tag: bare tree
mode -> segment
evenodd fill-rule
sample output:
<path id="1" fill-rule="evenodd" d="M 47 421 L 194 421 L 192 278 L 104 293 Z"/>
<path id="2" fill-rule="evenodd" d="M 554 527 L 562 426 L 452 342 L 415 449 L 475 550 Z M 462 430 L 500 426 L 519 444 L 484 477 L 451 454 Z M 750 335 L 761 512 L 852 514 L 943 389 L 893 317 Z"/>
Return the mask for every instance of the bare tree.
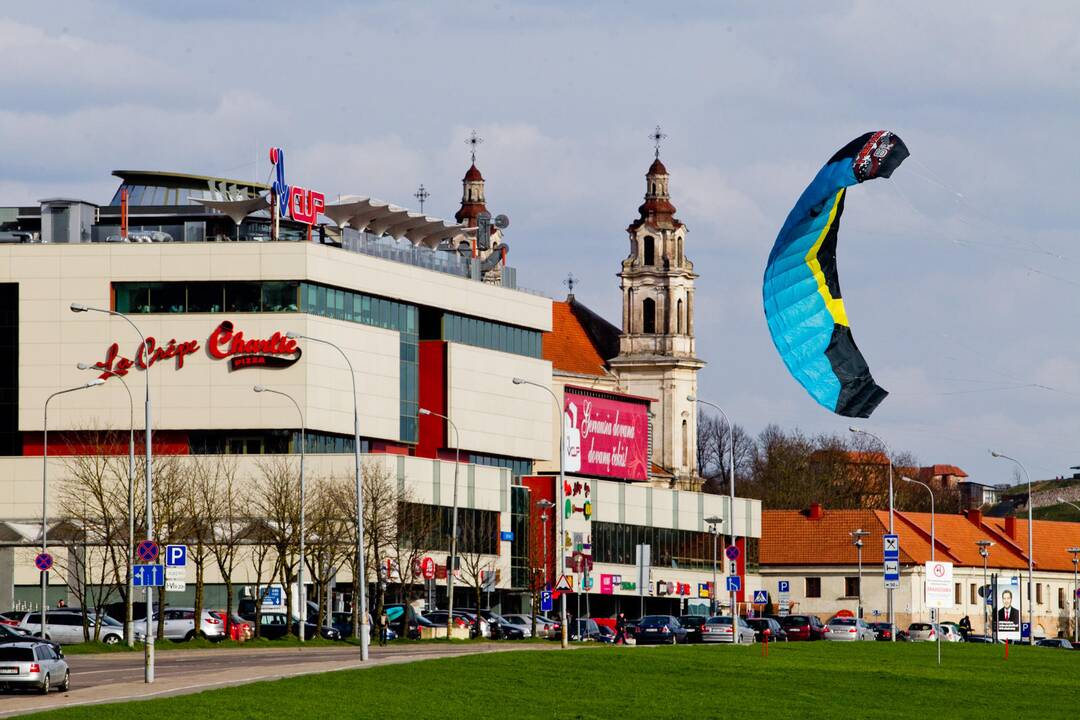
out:
<path id="1" fill-rule="evenodd" d="M 474 592 L 476 615 L 474 634 L 480 636 L 480 612 L 482 608 L 482 591 L 486 573 L 495 571 L 495 534 L 497 530 L 495 523 L 487 521 L 489 516 L 482 515 L 483 521 L 459 525 L 461 536 L 459 542 L 459 554 L 463 579 L 470 585 Z"/>
<path id="2" fill-rule="evenodd" d="M 191 536 L 191 519 L 187 512 L 187 504 L 184 499 L 189 491 L 190 481 L 186 470 L 178 456 L 167 454 L 155 454 L 153 458 L 153 493 L 152 502 L 155 540 L 163 546 L 186 541 Z M 157 627 L 154 635 L 160 640 L 164 640 L 165 606 L 165 587 L 158 587 L 157 597 Z"/>
<path id="3" fill-rule="evenodd" d="M 348 535 L 348 522 L 342 514 L 339 498 L 345 493 L 347 482 L 332 478 L 309 480 L 307 485 L 306 540 L 305 558 L 311 582 L 318 588 L 317 601 L 317 623 L 320 628 L 325 624 L 332 624 L 332 616 L 327 621 L 327 608 L 323 596 L 332 579 L 347 561 L 350 548 L 345 539 Z M 302 614 L 306 616 L 306 608 Z"/>
<path id="4" fill-rule="evenodd" d="M 214 519 L 213 530 L 208 547 L 209 552 L 225 585 L 226 593 L 226 614 L 230 626 L 234 610 L 234 577 L 239 559 L 239 551 L 244 538 L 244 530 L 248 526 L 243 492 L 237 481 L 237 469 L 235 461 L 224 456 L 216 456 L 213 487 L 204 488 L 199 500 L 203 505 L 202 514 Z"/>
<path id="5" fill-rule="evenodd" d="M 275 574 L 281 577 L 285 590 L 287 614 L 291 614 L 293 603 L 292 583 L 298 560 L 299 521 L 300 507 L 299 476 L 291 457 L 277 457 L 268 461 L 260 462 L 258 466 L 262 479 L 259 489 L 255 495 L 254 513 L 265 520 L 266 540 L 275 551 Z M 290 622 L 289 634 L 293 633 Z M 307 615 L 302 612 L 301 620 Z"/>

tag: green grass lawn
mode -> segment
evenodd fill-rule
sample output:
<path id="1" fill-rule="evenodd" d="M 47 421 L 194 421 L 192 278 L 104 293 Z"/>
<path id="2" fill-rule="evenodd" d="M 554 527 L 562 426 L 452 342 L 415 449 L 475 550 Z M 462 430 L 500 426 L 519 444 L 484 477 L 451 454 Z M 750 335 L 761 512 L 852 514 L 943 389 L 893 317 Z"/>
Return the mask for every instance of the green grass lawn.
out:
<path id="1" fill-rule="evenodd" d="M 943 665 L 936 666 L 934 644 L 839 643 L 771 644 L 769 658 L 761 657 L 760 647 L 686 646 L 672 648 L 592 647 L 587 649 L 494 653 L 303 677 L 122 705 L 75 708 L 33 716 L 53 718 L 167 719 L 298 718 L 507 718 L 752 718 L 762 720 L 780 717 L 875 718 L 1039 718 L 1071 716 L 1079 699 L 1080 653 L 1043 648 L 1012 647 L 1007 661 L 1001 645 L 943 645 Z"/>

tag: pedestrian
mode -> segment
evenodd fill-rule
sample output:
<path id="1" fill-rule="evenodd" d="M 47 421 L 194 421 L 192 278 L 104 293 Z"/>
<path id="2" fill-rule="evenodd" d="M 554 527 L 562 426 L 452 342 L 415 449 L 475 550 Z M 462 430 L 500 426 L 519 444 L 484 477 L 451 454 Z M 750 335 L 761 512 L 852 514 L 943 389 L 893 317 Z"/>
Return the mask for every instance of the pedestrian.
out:
<path id="1" fill-rule="evenodd" d="M 966 615 L 960 620 L 959 625 L 960 631 L 962 636 L 965 640 L 970 633 L 972 628 L 971 623 L 969 616 Z"/>
<path id="2" fill-rule="evenodd" d="M 626 621 L 624 613 L 620 612 L 617 615 L 615 626 L 616 632 L 614 643 L 617 644 L 625 644 L 626 636 L 625 637 L 626 625 Z"/>
<path id="3" fill-rule="evenodd" d="M 384 647 L 388 641 L 389 621 L 385 608 L 380 615 L 379 626 L 379 644 Z"/>
<path id="4" fill-rule="evenodd" d="M 57 608 L 59 609 L 63 609 L 67 607 L 66 601 L 62 599 L 60 599 L 57 604 Z"/>

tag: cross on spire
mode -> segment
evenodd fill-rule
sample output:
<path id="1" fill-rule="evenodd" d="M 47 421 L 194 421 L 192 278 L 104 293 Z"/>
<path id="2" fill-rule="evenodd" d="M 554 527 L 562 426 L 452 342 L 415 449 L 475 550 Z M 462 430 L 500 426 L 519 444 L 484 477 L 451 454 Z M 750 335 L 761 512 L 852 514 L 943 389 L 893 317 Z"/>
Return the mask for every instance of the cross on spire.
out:
<path id="1" fill-rule="evenodd" d="M 653 141 L 655 150 L 655 158 L 658 159 L 662 141 L 668 137 L 667 135 L 662 132 L 661 126 L 657 124 L 653 132 L 648 137 Z"/>
<path id="2" fill-rule="evenodd" d="M 474 129 L 471 133 L 470 137 L 465 140 L 465 143 L 470 146 L 471 163 L 475 165 L 477 146 L 483 143 L 483 138 L 480 137 Z"/>
<path id="3" fill-rule="evenodd" d="M 425 202 L 430 197 L 430 193 L 426 189 L 423 184 L 420 184 L 419 188 L 413 196 L 419 201 L 420 211 L 422 214 Z"/>
<path id="4" fill-rule="evenodd" d="M 567 287 L 570 295 L 573 295 L 574 288 L 578 285 L 580 281 L 570 272 L 564 280 L 563 285 Z"/>

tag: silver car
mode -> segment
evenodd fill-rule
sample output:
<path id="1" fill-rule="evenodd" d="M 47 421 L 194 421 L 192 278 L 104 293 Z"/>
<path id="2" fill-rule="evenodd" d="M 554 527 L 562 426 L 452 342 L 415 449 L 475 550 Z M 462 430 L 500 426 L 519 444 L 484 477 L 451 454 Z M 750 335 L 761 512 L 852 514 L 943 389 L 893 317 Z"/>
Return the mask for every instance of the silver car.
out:
<path id="1" fill-rule="evenodd" d="M 80 611 L 67 609 L 49 610 L 46 615 L 47 630 L 43 636 L 47 639 L 64 645 L 81 643 L 85 641 L 83 630 L 83 619 Z M 108 645 L 116 645 L 124 640 L 124 626 L 107 615 L 100 616 L 100 623 L 95 613 L 89 613 L 88 618 L 90 639 L 94 639 L 96 626 L 100 625 L 99 640 Z M 41 612 L 30 612 L 20 613 L 18 627 L 35 635 L 41 635 Z"/>
<path id="2" fill-rule="evenodd" d="M 823 638 L 831 641 L 853 641 L 876 640 L 876 633 L 864 620 L 851 617 L 833 617 L 826 626 L 826 631 Z"/>
<path id="3" fill-rule="evenodd" d="M 6 688 L 32 688 L 43 694 L 48 693 L 53 686 L 66 693 L 70 688 L 70 671 L 64 658 L 47 643 L 33 642 L 18 642 L 0 646 L 0 685 Z"/>
<path id="4" fill-rule="evenodd" d="M 194 608 L 166 608 L 164 612 L 164 637 L 174 641 L 187 641 L 196 637 Z M 201 631 L 203 636 L 212 641 L 224 639 L 225 626 L 220 617 L 216 613 L 203 609 L 202 614 Z M 158 622 L 158 613 L 154 614 L 153 622 Z"/>
<path id="5" fill-rule="evenodd" d="M 731 616 L 715 616 L 709 618 L 701 628 L 701 642 L 714 642 L 733 643 L 733 638 Z M 756 632 L 741 616 L 738 617 L 739 639 L 740 644 L 753 644 L 756 640 Z"/>
<path id="6" fill-rule="evenodd" d="M 913 642 L 926 641 L 935 641 L 937 638 L 938 629 L 935 624 L 920 622 L 914 622 L 909 625 L 908 632 L 909 641 Z"/>

